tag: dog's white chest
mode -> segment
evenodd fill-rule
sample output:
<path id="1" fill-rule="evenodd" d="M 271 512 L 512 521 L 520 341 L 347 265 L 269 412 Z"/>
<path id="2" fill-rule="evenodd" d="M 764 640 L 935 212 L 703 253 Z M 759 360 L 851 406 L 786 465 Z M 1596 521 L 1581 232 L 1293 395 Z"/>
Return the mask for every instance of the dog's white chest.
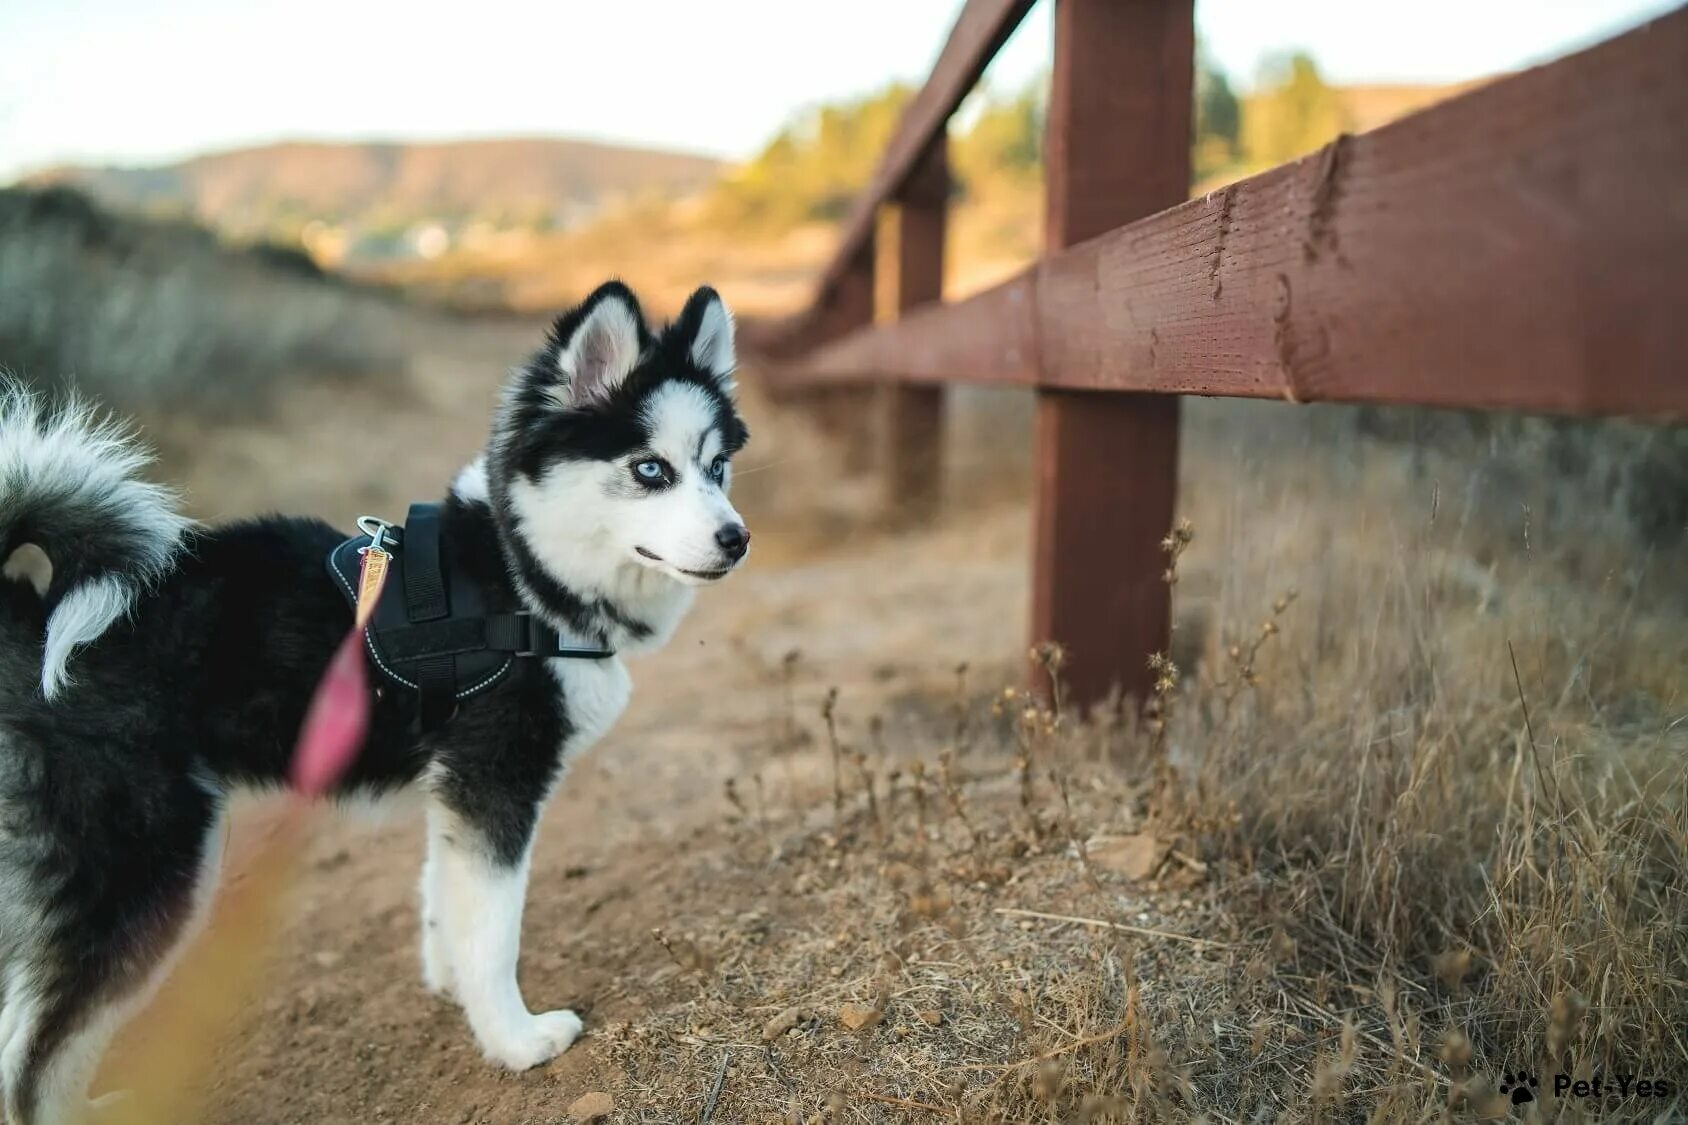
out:
<path id="1" fill-rule="evenodd" d="M 549 671 L 561 689 L 563 707 L 570 730 L 562 748 L 565 756 L 572 756 L 592 745 L 604 735 L 624 711 L 631 694 L 631 679 L 620 657 L 599 660 L 553 659 L 547 662 Z"/>

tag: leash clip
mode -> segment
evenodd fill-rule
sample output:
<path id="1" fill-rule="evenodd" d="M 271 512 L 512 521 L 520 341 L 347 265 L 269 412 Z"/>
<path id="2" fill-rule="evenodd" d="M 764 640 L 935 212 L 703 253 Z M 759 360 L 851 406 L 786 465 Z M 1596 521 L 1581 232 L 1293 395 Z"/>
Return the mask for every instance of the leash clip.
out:
<path id="1" fill-rule="evenodd" d="M 368 546 L 357 549 L 359 554 L 366 554 L 371 551 L 385 551 L 385 536 L 395 525 L 388 521 L 372 516 L 360 516 L 355 520 L 357 528 L 372 539 Z"/>

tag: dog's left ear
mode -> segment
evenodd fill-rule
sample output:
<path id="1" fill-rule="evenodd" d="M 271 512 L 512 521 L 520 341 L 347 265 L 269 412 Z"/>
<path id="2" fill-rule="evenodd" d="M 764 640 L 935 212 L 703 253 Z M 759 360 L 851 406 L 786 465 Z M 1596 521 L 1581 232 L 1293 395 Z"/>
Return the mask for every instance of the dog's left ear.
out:
<path id="1" fill-rule="evenodd" d="M 724 391 L 730 392 L 734 389 L 733 374 L 736 367 L 735 330 L 732 316 L 717 292 L 712 287 L 704 286 L 695 291 L 687 301 L 679 317 L 670 330 L 676 344 L 685 347 L 687 357 L 694 366 L 713 376 Z"/>
<path id="2" fill-rule="evenodd" d="M 553 330 L 556 372 L 564 383 L 556 397 L 563 406 L 581 407 L 607 399 L 635 368 L 648 335 L 636 296 L 619 281 L 608 281 L 593 292 L 582 304 L 559 319 Z"/>

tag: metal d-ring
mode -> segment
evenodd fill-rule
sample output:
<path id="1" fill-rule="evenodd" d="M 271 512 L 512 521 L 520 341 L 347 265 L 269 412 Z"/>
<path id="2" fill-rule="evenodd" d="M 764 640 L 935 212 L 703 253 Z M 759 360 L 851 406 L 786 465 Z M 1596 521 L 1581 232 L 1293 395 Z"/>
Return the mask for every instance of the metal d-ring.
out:
<path id="1" fill-rule="evenodd" d="M 385 534 L 396 526 L 392 523 L 373 516 L 358 516 L 355 522 L 358 529 L 371 538 L 371 542 L 367 547 L 359 548 L 358 553 L 363 554 L 372 549 L 385 549 Z"/>

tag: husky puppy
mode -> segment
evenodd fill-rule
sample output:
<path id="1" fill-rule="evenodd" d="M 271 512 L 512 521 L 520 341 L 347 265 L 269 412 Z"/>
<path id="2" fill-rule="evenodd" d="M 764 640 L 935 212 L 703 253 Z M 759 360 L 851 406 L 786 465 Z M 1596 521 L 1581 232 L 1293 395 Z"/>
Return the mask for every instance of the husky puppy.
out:
<path id="1" fill-rule="evenodd" d="M 83 1119 L 89 1076 L 116 1028 L 150 994 L 203 913 L 216 877 L 219 823 L 231 789 L 283 785 L 308 701 L 352 615 L 324 560 L 345 535 L 319 520 L 272 517 L 208 529 L 178 515 L 171 493 L 136 476 L 145 459 L 121 429 L 76 406 L 51 412 L 16 386 L 0 394 L 0 1075 L 11 1125 L 54 1125 Z M 573 1011 L 530 1011 L 515 976 L 524 898 L 537 819 L 570 759 L 605 733 L 626 705 L 631 682 L 619 656 L 652 650 L 670 637 L 698 587 L 723 579 L 746 558 L 750 535 L 728 498 L 732 458 L 748 437 L 733 400 L 734 321 L 713 289 L 698 289 L 677 320 L 653 335 L 629 289 L 610 281 L 558 320 L 542 350 L 511 376 L 484 452 L 455 478 L 440 514 L 445 568 L 478 584 L 491 611 L 535 614 L 570 643 L 615 650 L 605 659 L 525 659 L 438 729 L 420 735 L 391 691 L 374 695 L 368 741 L 340 788 L 349 797 L 418 786 L 427 800 L 427 856 L 421 879 L 421 969 L 426 988 L 457 1001 L 487 1058 L 516 1071 L 539 1065 L 570 1047 L 583 1028 Z"/>

